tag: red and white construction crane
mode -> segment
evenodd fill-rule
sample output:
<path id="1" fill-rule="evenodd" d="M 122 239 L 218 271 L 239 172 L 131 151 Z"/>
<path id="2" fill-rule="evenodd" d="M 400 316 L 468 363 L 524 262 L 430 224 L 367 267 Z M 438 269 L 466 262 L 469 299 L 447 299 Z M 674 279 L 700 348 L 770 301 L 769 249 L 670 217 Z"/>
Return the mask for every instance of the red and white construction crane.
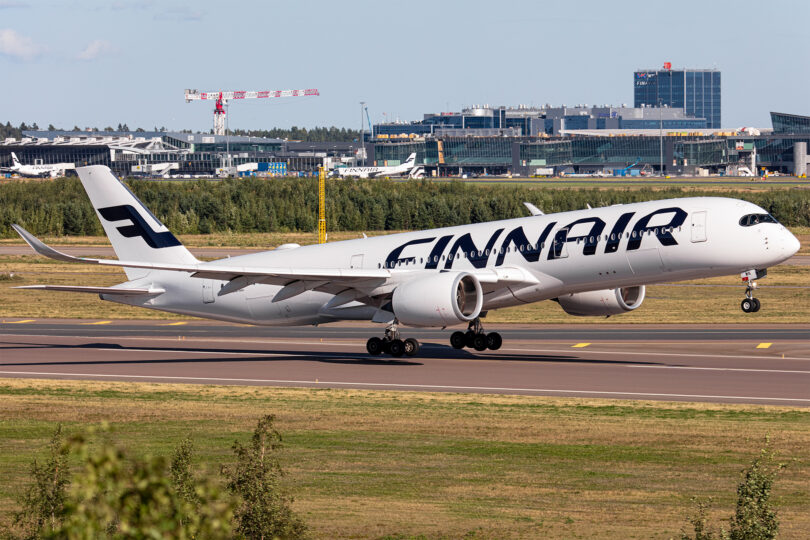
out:
<path id="1" fill-rule="evenodd" d="M 231 91 L 201 92 L 195 90 L 185 89 L 185 98 L 186 102 L 198 100 L 215 100 L 215 105 L 213 123 L 213 131 L 215 135 L 225 135 L 226 115 L 226 110 L 225 106 L 229 100 L 236 99 L 271 98 L 313 96 L 318 96 L 320 92 L 316 89 L 286 90 L 260 91 Z"/>

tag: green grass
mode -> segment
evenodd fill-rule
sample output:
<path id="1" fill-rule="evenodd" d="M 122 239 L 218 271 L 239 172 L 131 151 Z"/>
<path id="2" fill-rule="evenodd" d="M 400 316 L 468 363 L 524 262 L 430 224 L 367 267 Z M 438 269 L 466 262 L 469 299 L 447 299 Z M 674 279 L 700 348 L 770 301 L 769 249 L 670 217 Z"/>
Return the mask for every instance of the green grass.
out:
<path id="1" fill-rule="evenodd" d="M 0 520 L 8 518 L 32 457 L 42 451 L 57 422 L 64 423 L 69 434 L 104 419 L 112 423 L 114 441 L 136 454 L 166 455 L 189 433 L 195 442 L 197 470 L 217 477 L 220 465 L 233 459 L 230 448 L 235 439 L 245 441 L 261 415 L 274 412 L 286 446 L 282 458 L 288 487 L 296 497 L 295 508 L 305 517 L 317 538 L 461 538 L 474 532 L 476 538 L 670 538 L 677 535 L 692 509 L 689 499 L 694 495 L 716 497 L 715 519 L 727 518 L 732 512 L 739 472 L 754 456 L 768 433 L 781 459 L 790 461 L 789 470 L 778 480 L 774 491 L 782 523 L 782 538 L 803 538 L 810 525 L 810 467 L 806 450 L 810 444 L 810 410 L 779 407 L 613 401 L 605 400 L 374 391 L 139 384 L 103 382 L 0 380 Z"/>

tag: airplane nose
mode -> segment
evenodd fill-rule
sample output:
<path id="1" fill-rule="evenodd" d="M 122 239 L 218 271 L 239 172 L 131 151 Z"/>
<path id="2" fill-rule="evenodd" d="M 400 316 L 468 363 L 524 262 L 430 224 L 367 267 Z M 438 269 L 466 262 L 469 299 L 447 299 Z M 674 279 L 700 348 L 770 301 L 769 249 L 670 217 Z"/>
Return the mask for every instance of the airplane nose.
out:
<path id="1" fill-rule="evenodd" d="M 801 246 L 800 241 L 789 231 L 785 230 L 786 235 L 784 244 L 786 249 L 787 253 L 791 256 L 798 252 Z"/>

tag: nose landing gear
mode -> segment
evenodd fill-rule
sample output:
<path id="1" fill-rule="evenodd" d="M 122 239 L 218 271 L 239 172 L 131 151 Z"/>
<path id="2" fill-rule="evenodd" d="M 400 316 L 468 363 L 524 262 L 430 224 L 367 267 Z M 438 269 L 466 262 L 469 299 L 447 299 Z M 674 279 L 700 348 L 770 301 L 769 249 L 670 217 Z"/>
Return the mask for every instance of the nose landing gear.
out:
<path id="1" fill-rule="evenodd" d="M 759 287 L 754 279 L 763 278 L 767 275 L 767 271 L 763 269 L 760 270 L 750 270 L 741 274 L 742 279 L 746 286 L 745 298 L 741 301 L 741 308 L 743 312 L 748 313 L 758 312 L 761 308 L 761 304 L 759 300 L 753 296 L 754 291 Z"/>
<path id="2" fill-rule="evenodd" d="M 415 356 L 420 351 L 420 343 L 414 338 L 401 339 L 398 329 L 398 323 L 396 320 L 391 325 L 387 327 L 383 338 L 373 337 L 367 341 L 367 351 L 370 355 L 375 356 L 383 354 L 389 354 L 394 357 L 411 356 Z"/>
<path id="3" fill-rule="evenodd" d="M 502 344 L 502 338 L 497 332 L 485 333 L 479 318 L 474 319 L 476 320 L 470 322 L 466 332 L 457 331 L 452 333 L 450 340 L 451 346 L 456 349 L 461 349 L 465 347 L 472 348 L 478 351 L 483 351 L 487 349 L 494 350 L 498 350 Z"/>

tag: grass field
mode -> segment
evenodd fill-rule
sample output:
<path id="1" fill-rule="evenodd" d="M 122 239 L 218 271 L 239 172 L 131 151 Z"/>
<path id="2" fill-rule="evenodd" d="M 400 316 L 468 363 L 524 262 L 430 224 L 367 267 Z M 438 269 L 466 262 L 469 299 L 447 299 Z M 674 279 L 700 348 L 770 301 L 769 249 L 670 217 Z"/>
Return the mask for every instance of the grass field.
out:
<path id="1" fill-rule="evenodd" d="M 297 511 L 303 515 L 317 538 L 359 538 L 424 534 L 426 538 L 670 538 L 678 534 L 692 508 L 690 496 L 715 497 L 714 520 L 726 519 L 732 514 L 739 471 L 750 463 L 769 434 L 781 460 L 790 463 L 774 489 L 782 526 L 780 538 L 805 538 L 810 526 L 810 411 L 791 408 L 475 395 L 57 381 L 9 380 L 0 380 L 0 520 L 6 519 L 23 484 L 31 457 L 42 450 L 57 423 L 62 422 L 69 433 L 105 419 L 113 423 L 113 440 L 135 454 L 167 455 L 182 438 L 190 434 L 196 444 L 198 469 L 213 476 L 232 457 L 230 446 L 235 439 L 245 441 L 261 414 L 275 413 L 286 445 L 282 460 Z"/>
<path id="2" fill-rule="evenodd" d="M 762 289 L 757 293 L 764 306 L 757 314 L 745 314 L 738 308 L 744 290 L 735 276 L 695 281 L 674 285 L 649 286 L 644 304 L 640 309 L 611 319 L 567 316 L 555 303 L 545 302 L 490 312 L 487 323 L 533 322 L 544 323 L 589 323 L 600 322 L 641 323 L 654 322 L 679 323 L 683 322 L 776 323 L 805 322 L 810 321 L 810 287 L 810 272 L 810 266 L 779 266 L 769 270 L 769 276 L 760 282 Z M 39 283 L 107 286 L 126 281 L 121 269 L 63 263 L 32 254 L 20 256 L 0 256 L 0 317 L 115 318 L 171 319 L 178 316 L 105 302 L 92 295 L 16 290 L 11 287 Z M 317 242 L 315 233 L 272 233 L 268 234 L 224 234 L 183 236 L 182 241 L 190 247 L 271 247 L 290 242 L 309 244 Z M 108 245 L 105 237 L 49 238 L 45 241 L 58 245 Z M 801 254 L 810 254 L 810 228 L 795 228 L 794 232 L 802 242 Z M 356 232 L 339 232 L 332 235 L 333 241 L 361 236 Z M 11 245 L 11 241 L 0 241 L 0 245 Z M 11 272 L 17 279 L 6 279 Z"/>

